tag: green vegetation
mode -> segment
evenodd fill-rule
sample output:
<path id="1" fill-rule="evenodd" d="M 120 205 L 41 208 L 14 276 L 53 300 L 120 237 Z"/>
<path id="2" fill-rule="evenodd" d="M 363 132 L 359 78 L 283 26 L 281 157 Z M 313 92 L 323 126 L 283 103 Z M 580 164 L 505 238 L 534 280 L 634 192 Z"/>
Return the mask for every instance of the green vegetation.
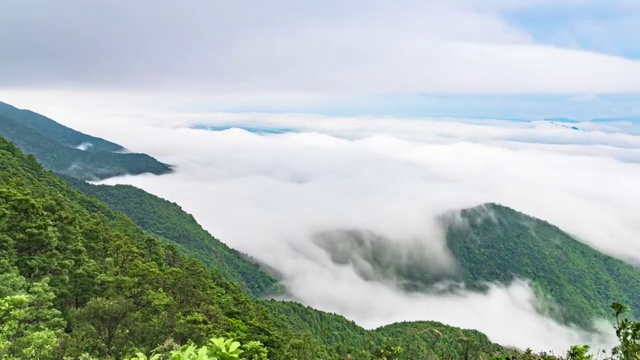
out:
<path id="1" fill-rule="evenodd" d="M 259 360 L 267 360 L 268 350 L 259 342 L 253 341 L 243 345 L 233 339 L 217 338 L 212 338 L 208 344 L 199 347 L 194 344 L 189 344 L 167 352 L 159 352 L 150 357 L 139 352 L 135 357 L 125 360 L 158 360 L 162 359 L 179 360 L 231 360 L 236 359 Z"/>
<path id="2" fill-rule="evenodd" d="M 12 277 L 0 283 L 2 306 L 1 327 L 12 329 L 8 337 L 11 344 L 0 352 L 0 357 L 31 358 L 23 352 L 35 346 L 42 359 L 57 358 L 61 355 L 77 357 L 84 353 L 100 357 L 120 357 L 135 351 L 150 351 L 170 338 L 181 344 L 191 340 L 199 344 L 212 335 L 234 333 L 240 341 L 262 341 L 274 355 L 285 356 L 291 334 L 286 324 L 277 321 L 233 284 L 224 281 L 219 273 L 207 270 L 199 261 L 179 255 L 175 247 L 166 246 L 137 227 L 126 217 L 110 210 L 103 204 L 76 191 L 44 169 L 30 156 L 23 155 L 3 138 L 0 143 L 0 250 L 1 273 Z M 30 346 L 18 344 L 17 339 Z"/>
<path id="3" fill-rule="evenodd" d="M 461 277 L 470 287 L 483 288 L 486 281 L 508 283 L 517 278 L 530 280 L 535 290 L 552 299 L 559 307 L 540 303 L 541 311 L 548 311 L 555 317 L 567 323 L 573 323 L 589 328 L 594 317 L 606 318 L 610 310 L 604 305 L 618 300 L 630 305 L 634 315 L 640 315 L 640 270 L 624 262 L 604 254 L 578 241 L 555 226 L 506 207 L 494 204 L 487 204 L 479 207 L 461 211 L 458 216 L 448 217 L 447 239 L 449 247 L 458 262 Z"/>
<path id="4" fill-rule="evenodd" d="M 259 360 L 266 349 L 268 359 L 344 359 L 351 354 L 356 359 L 413 359 L 413 353 L 398 353 L 398 347 L 407 348 L 420 325 L 405 324 L 393 329 L 393 342 L 387 339 L 383 329 L 367 331 L 339 316 L 325 313 L 293 303 L 255 299 L 224 278 L 221 273 L 186 255 L 135 225 L 130 219 L 95 199 L 78 192 L 38 164 L 34 156 L 23 154 L 9 142 L 0 137 L 0 359 L 120 359 L 140 353 L 152 355 L 174 347 L 197 350 L 206 345 L 211 337 L 222 336 L 235 339 L 242 344 L 243 357 L 253 350 Z M 458 344 L 460 334 L 482 343 L 481 333 L 457 330 L 445 334 L 450 344 Z M 478 352 L 478 359 L 489 359 L 490 355 L 482 349 Z M 451 346 L 451 355 L 458 349 Z"/>
<path id="5" fill-rule="evenodd" d="M 619 340 L 619 345 L 612 349 L 612 355 L 617 358 L 623 360 L 636 360 L 640 359 L 640 322 L 633 321 L 626 317 L 628 310 L 627 306 L 617 302 L 615 302 L 610 306 L 613 309 L 616 322 L 615 328 L 617 336 Z"/>
<path id="6" fill-rule="evenodd" d="M 103 139 L 84 134 L 60 124 L 49 118 L 28 110 L 19 109 L 6 103 L 0 102 L 0 116 L 8 118 L 27 126 L 45 136 L 69 147 L 75 148 L 84 144 L 91 144 L 86 151 L 100 151 L 117 152 L 126 150 L 121 146 Z"/>
<path id="7" fill-rule="evenodd" d="M 269 313 L 284 319 L 296 333 L 300 334 L 299 346 L 314 346 L 321 349 L 320 343 L 323 347 L 322 353 L 328 354 L 332 353 L 339 354 L 345 357 L 349 353 L 357 359 L 374 351 L 380 342 L 369 332 L 354 323 L 338 315 L 321 312 L 309 307 L 294 302 L 281 302 L 272 300 L 270 301 L 263 301 L 263 305 L 268 309 Z M 318 353 L 317 357 L 323 358 Z"/>
<path id="8" fill-rule="evenodd" d="M 433 265 L 433 258 L 429 256 L 429 248 L 419 243 L 400 246 L 392 240 L 368 231 L 350 230 L 333 231 L 316 234 L 315 243 L 326 251 L 334 263 L 351 266 L 363 279 L 393 282 L 407 290 L 423 292 L 434 291 L 433 284 L 444 281 L 463 282 L 470 290 L 485 291 L 490 283 L 508 284 L 517 279 L 529 280 L 538 298 L 538 310 L 555 318 L 564 323 L 572 323 L 587 329 L 592 328 L 594 318 L 607 318 L 610 310 L 604 305 L 618 300 L 630 305 L 633 315 L 640 316 L 640 270 L 618 259 L 605 255 L 577 240 L 551 224 L 497 204 L 487 204 L 474 208 L 450 213 L 442 216 L 448 247 L 457 264 L 456 269 L 443 269 Z"/>
<path id="9" fill-rule="evenodd" d="M 171 168 L 146 154 L 128 153 L 119 153 L 125 149 L 119 145 L 94 137 L 86 135 L 66 127 L 50 119 L 27 110 L 20 110 L 0 102 L 0 135 L 11 141 L 25 153 L 32 154 L 47 168 L 59 174 L 63 174 L 77 178 L 94 180 L 123 175 L 147 173 L 162 174 L 171 172 Z M 78 149 L 84 145 L 84 150 Z"/>
<path id="10" fill-rule="evenodd" d="M 317 340 L 326 348 L 329 354 L 336 353 L 345 358 L 349 355 L 356 359 L 461 359 L 466 352 L 474 354 L 474 359 L 490 359 L 494 356 L 513 356 L 516 352 L 490 342 L 484 334 L 474 330 L 466 330 L 431 321 L 407 322 L 396 323 L 370 331 L 364 329 L 338 315 L 325 313 L 300 304 L 289 302 L 277 302 L 272 300 L 265 303 L 271 314 L 283 316 L 297 333 L 307 334 L 305 342 L 310 344 Z M 389 357 L 390 353 L 397 355 Z"/>
<path id="11" fill-rule="evenodd" d="M 420 322 L 405 322 L 392 324 L 376 330 L 376 334 L 385 339 L 385 343 L 402 349 L 403 358 L 412 359 L 481 359 L 486 354 L 492 357 L 514 355 L 513 352 L 509 353 L 504 348 L 493 343 L 482 333 L 472 330 L 465 330 L 430 321 L 422 321 Z"/>
<path id="12" fill-rule="evenodd" d="M 406 348 L 390 345 L 386 345 L 372 352 L 371 358 L 377 360 L 398 360 L 402 358 L 421 359 L 482 359 L 491 354 L 490 359 L 495 360 L 591 360 L 595 359 L 610 360 L 640 360 L 640 322 L 634 322 L 623 316 L 627 310 L 625 305 L 615 302 L 611 305 L 616 322 L 615 328 L 619 343 L 608 353 L 604 351 L 591 355 L 589 345 L 572 345 L 563 357 L 543 352 L 535 354 L 530 348 L 523 352 L 505 352 L 504 349 L 492 344 L 481 334 L 477 333 L 475 337 L 468 337 L 466 332 L 437 323 L 427 322 L 394 324 L 381 330 L 391 339 L 401 339 Z M 150 360 L 174 359 L 215 360 L 230 359 L 267 360 L 268 352 L 260 342 L 251 342 L 244 345 L 231 339 L 218 338 L 211 339 L 209 343 L 199 348 L 192 344 L 181 347 L 173 346 L 173 350 L 165 348 L 157 350 L 150 358 L 140 353 L 135 357 L 127 360 Z M 413 333 L 409 334 L 405 325 L 416 328 Z M 446 333 L 458 332 L 452 337 Z M 346 359 L 354 359 L 348 355 Z M 456 353 L 451 349 L 457 349 Z"/>
<path id="13" fill-rule="evenodd" d="M 257 299 L 246 294 L 213 266 L 209 270 L 202 263 L 139 227 L 122 213 L 113 210 L 95 198 L 78 192 L 39 165 L 33 156 L 23 154 L 9 142 L 0 137 L 0 359 L 128 359 L 133 360 L 192 359 L 207 360 L 346 359 L 385 360 L 414 359 L 591 360 L 588 346 L 573 346 L 564 358 L 527 351 L 520 353 L 492 343 L 480 332 L 461 329 L 434 322 L 403 322 L 368 331 L 338 315 L 325 313 L 296 303 Z M 503 227 L 553 240 L 565 243 L 574 252 L 594 252 L 572 239 L 547 237 L 560 231 L 545 223 L 496 205 L 461 212 L 462 225 L 452 222 L 450 236 L 466 235 L 467 241 L 481 242 L 500 234 L 507 236 L 502 243 L 513 237 Z M 626 307 L 614 302 L 613 307 L 619 344 L 606 359 L 638 360 L 640 356 L 640 324 L 625 317 Z M 162 199 L 148 198 L 152 207 L 168 207 L 157 215 L 166 217 L 169 207 Z M 600 257 L 610 268 L 628 270 L 626 265 Z M 158 225 L 148 225 L 166 234 L 181 233 L 176 229 L 163 229 Z M 175 217 L 183 219 L 184 213 L 173 207 Z M 496 226 L 494 235 L 485 232 Z M 487 209 L 493 211 L 492 218 L 487 217 Z M 568 255 L 569 264 L 576 260 Z M 450 242 L 462 239 L 451 237 Z"/>
<path id="14" fill-rule="evenodd" d="M 258 265 L 247 256 L 231 248 L 212 236 L 197 223 L 193 216 L 187 213 L 178 205 L 163 199 L 132 186 L 126 185 L 109 186 L 105 185 L 93 185 L 81 180 L 63 177 L 71 186 L 85 194 L 95 197 L 106 204 L 113 210 L 118 211 L 126 215 L 135 222 L 138 226 L 157 237 L 164 238 L 177 245 L 187 254 L 201 261 L 208 267 L 221 273 L 225 279 L 235 283 L 245 290 L 256 296 L 266 295 L 280 291 L 277 281 L 272 277 L 260 269 Z"/>
<path id="15" fill-rule="evenodd" d="M 412 323 L 408 325 L 417 327 L 412 340 L 407 342 L 405 324 L 396 324 L 384 330 L 396 339 L 404 339 L 404 345 L 413 346 L 416 351 L 411 348 L 404 349 L 399 346 L 387 345 L 373 351 L 369 358 L 373 360 L 398 360 L 402 358 L 421 359 L 483 359 L 493 351 L 492 360 L 594 360 L 594 355 L 597 360 L 640 360 L 640 322 L 633 322 L 622 316 L 626 311 L 626 306 L 613 302 L 612 307 L 617 324 L 615 327 L 619 342 L 608 355 L 606 351 L 591 354 L 589 345 L 572 345 L 564 356 L 557 356 L 545 352 L 535 353 L 530 349 L 520 353 L 512 352 L 505 354 L 504 350 L 486 341 L 482 342 L 483 336 L 468 338 L 464 332 L 460 332 L 458 339 L 451 347 L 457 347 L 459 351 L 454 353 L 444 346 L 451 339 L 442 333 L 448 330 L 461 331 L 436 323 Z M 231 339 L 215 338 L 199 348 L 193 344 L 180 347 L 174 344 L 157 349 L 150 358 L 141 353 L 129 360 L 230 360 L 234 359 L 257 360 L 268 360 L 268 350 L 259 342 L 254 341 L 243 345 Z M 346 359 L 354 359 L 349 354 Z M 393 332 L 394 327 L 401 331 Z"/>

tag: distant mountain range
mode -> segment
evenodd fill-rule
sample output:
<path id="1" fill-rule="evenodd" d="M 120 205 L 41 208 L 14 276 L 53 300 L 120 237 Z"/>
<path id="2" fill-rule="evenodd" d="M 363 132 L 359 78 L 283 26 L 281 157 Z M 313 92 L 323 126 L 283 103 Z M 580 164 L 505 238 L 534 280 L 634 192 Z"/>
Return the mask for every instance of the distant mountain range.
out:
<path id="1" fill-rule="evenodd" d="M 611 117 L 603 118 L 594 118 L 590 120 L 585 121 L 598 122 L 608 122 L 627 121 L 631 122 L 640 121 L 640 115 L 632 115 L 630 116 Z M 563 117 L 554 117 L 550 118 L 546 118 L 542 120 L 560 123 L 572 123 L 570 124 L 580 123 L 581 121 L 569 118 Z"/>
<path id="2" fill-rule="evenodd" d="M 590 121 L 597 122 L 605 122 L 626 121 L 640 121 L 640 115 L 632 115 L 630 116 L 613 117 L 605 118 L 595 118 Z"/>
<path id="3" fill-rule="evenodd" d="M 22 110 L 5 103 L 0 102 L 0 135 L 12 142 L 23 152 L 34 155 L 46 168 L 56 173 L 87 180 L 97 180 L 117 176 L 129 174 L 135 175 L 144 173 L 165 174 L 172 171 L 171 166 L 162 163 L 148 155 L 136 153 L 126 153 L 126 149 L 122 146 L 97 137 L 87 135 L 62 125 L 51 119 L 28 110 Z"/>
<path id="4" fill-rule="evenodd" d="M 579 123 L 579 121 L 577 120 L 572 119 L 563 117 L 555 117 L 553 118 L 547 118 L 543 120 L 548 121 L 564 123 Z"/>

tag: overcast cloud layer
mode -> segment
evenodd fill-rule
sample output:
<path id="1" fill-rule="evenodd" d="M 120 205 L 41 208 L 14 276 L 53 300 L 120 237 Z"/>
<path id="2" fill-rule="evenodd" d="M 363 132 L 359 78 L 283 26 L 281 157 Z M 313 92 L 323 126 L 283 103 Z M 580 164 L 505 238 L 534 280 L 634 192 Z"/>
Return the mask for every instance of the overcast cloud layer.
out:
<path id="1" fill-rule="evenodd" d="M 392 285 L 365 281 L 349 267 L 334 265 L 324 251 L 312 243 L 312 235 L 318 231 L 351 228 L 369 230 L 395 240 L 399 246 L 417 239 L 445 260 L 447 256 L 441 234 L 433 224 L 434 217 L 447 210 L 472 206 L 488 201 L 499 202 L 554 223 L 601 251 L 633 262 L 640 260 L 640 244 L 635 240 L 640 232 L 635 216 L 640 210 L 640 138 L 635 124 L 580 123 L 577 130 L 546 122 L 522 123 L 491 121 L 367 118 L 339 118 L 285 114 L 114 114 L 88 122 L 82 114 L 68 116 L 68 125 L 115 140 L 134 150 L 147 152 L 177 166 L 177 173 L 165 176 L 143 176 L 112 179 L 106 183 L 130 183 L 180 204 L 217 237 L 280 270 L 296 299 L 319 309 L 340 313 L 368 328 L 403 320 L 436 320 L 485 332 L 492 340 L 507 345 L 561 351 L 571 344 L 589 342 L 600 348 L 612 338 L 592 337 L 539 316 L 532 307 L 533 295 L 526 283 L 517 282 L 506 287 L 494 286 L 487 296 L 465 292 L 444 297 L 406 294 Z M 231 126 L 265 130 L 290 129 L 284 134 L 261 135 L 237 128 L 220 131 L 198 130 L 189 127 L 196 124 L 225 128 Z"/>
<path id="2" fill-rule="evenodd" d="M 501 1 L 450 0 L 424 1 L 410 0 L 296 1 L 278 0 L 269 2 L 250 0 L 224 1 L 193 0 L 188 2 L 145 0 L 122 2 L 61 0 L 54 3 L 34 0 L 4 0 L 0 4 L 0 81 L 0 88 L 49 88 L 53 87 L 137 89 L 177 89 L 215 94 L 331 94 L 464 93 L 624 93 L 640 91 L 640 62 L 613 47 L 633 40 L 634 26 L 616 27 L 611 24 L 634 23 L 640 11 L 633 1 L 560 0 L 556 1 L 505 0 Z M 540 33 L 547 23 L 535 27 L 536 15 L 549 9 L 549 16 L 581 14 L 592 23 L 571 19 L 558 32 Z M 611 39 L 609 48 L 598 45 L 598 39 Z M 594 39 L 594 43 L 584 43 L 584 38 Z"/>

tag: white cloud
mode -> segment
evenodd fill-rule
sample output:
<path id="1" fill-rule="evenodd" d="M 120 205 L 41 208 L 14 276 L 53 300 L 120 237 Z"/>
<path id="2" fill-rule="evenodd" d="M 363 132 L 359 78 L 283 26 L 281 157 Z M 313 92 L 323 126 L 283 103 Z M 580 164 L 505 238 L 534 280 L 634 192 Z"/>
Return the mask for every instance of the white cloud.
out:
<path id="1" fill-rule="evenodd" d="M 343 314 L 370 328 L 399 320 L 435 320 L 483 331 L 495 341 L 516 346 L 560 350 L 571 344 L 589 341 L 597 345 L 611 338 L 588 339 L 587 335 L 537 316 L 531 304 L 531 290 L 522 282 L 495 288 L 486 296 L 468 293 L 442 298 L 420 295 L 408 295 L 390 286 L 362 280 L 349 268 L 336 266 L 309 238 L 317 231 L 340 228 L 357 228 L 375 231 L 401 242 L 418 239 L 446 262 L 442 238 L 432 225 L 432 219 L 445 210 L 471 206 L 488 201 L 499 202 L 554 223 L 602 251 L 626 259 L 640 260 L 639 228 L 634 214 L 640 212 L 640 165 L 640 138 L 615 125 L 577 124 L 588 131 L 577 131 L 544 122 L 524 123 L 432 119 L 342 118 L 288 114 L 159 114 L 111 115 L 86 121 L 87 116 L 67 116 L 70 124 L 178 165 L 176 175 L 127 177 L 108 181 L 130 183 L 178 203 L 223 241 L 268 263 L 283 272 L 294 295 L 306 304 Z M 197 123 L 298 129 L 297 133 L 263 136 L 237 129 L 216 132 L 190 129 L 185 125 Z"/>
<path id="2" fill-rule="evenodd" d="M 67 86 L 201 91 L 216 95 L 244 94 L 245 98 L 267 94 L 321 94 L 325 95 L 434 92 L 443 93 L 612 93 L 640 91 L 640 62 L 584 51 L 558 48 L 536 44 L 527 31 L 505 20 L 501 11 L 546 5 L 529 1 L 493 1 L 483 5 L 473 1 L 356 1 L 294 2 L 281 0 L 269 2 L 245 1 L 226 2 L 194 1 L 191 6 L 143 1 L 123 4 L 60 2 L 52 9 L 45 6 L 24 8 L 25 2 L 9 2 L 0 6 L 0 32 L 12 33 L 17 28 L 22 31 L 0 43 L 0 86 L 41 88 Z M 567 7 L 576 1 L 565 1 Z"/>

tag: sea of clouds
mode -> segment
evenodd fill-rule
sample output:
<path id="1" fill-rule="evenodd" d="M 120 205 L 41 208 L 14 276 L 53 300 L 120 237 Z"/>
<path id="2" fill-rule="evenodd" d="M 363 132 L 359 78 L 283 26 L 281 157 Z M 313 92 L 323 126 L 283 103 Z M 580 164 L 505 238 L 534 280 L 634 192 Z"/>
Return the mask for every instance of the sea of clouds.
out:
<path id="1" fill-rule="evenodd" d="M 433 320 L 485 332 L 494 342 L 523 348 L 562 351 L 572 344 L 588 342 L 599 349 L 613 344 L 611 329 L 600 335 L 587 334 L 544 317 L 533 310 L 534 295 L 525 281 L 493 286 L 486 295 L 466 291 L 444 295 L 429 295 L 404 292 L 392 284 L 362 279 L 350 265 L 336 265 L 312 239 L 315 233 L 340 229 L 364 229 L 394 240 L 400 246 L 418 240 L 434 262 L 444 267 L 452 263 L 441 232 L 433 220 L 444 211 L 469 207 L 488 202 L 498 202 L 551 222 L 605 253 L 633 262 L 640 262 L 640 221 L 640 138 L 637 125 L 626 123 L 595 123 L 561 124 L 544 121 L 528 122 L 453 119 L 350 117 L 333 117 L 291 114 L 188 114 L 110 114 L 99 121 L 85 121 L 86 117 L 72 117 L 66 124 L 120 143 L 133 151 L 145 152 L 176 166 L 175 174 L 131 176 L 106 180 L 106 184 L 129 183 L 179 204 L 211 233 L 233 247 L 255 257 L 280 271 L 294 299 L 322 310 L 339 313 L 369 329 L 402 320 Z"/>
<path id="2" fill-rule="evenodd" d="M 34 7 L 19 1 L 8 2 L 0 13 L 0 28 L 22 30 L 0 42 L 0 91 L 4 100 L 44 113 L 76 129 L 120 143 L 135 152 L 145 152 L 175 166 L 175 174 L 116 178 L 104 183 L 130 183 L 179 204 L 217 238 L 281 271 L 294 299 L 323 310 L 337 312 L 369 328 L 403 320 L 434 320 L 484 331 L 494 342 L 539 350 L 562 350 L 575 343 L 589 342 L 598 347 L 611 344 L 611 334 L 595 338 L 542 317 L 534 311 L 532 291 L 525 281 L 492 288 L 486 295 L 468 292 L 444 295 L 409 294 L 388 283 L 364 280 L 349 266 L 339 266 L 313 241 L 314 233 L 354 228 L 392 239 L 400 247 L 418 242 L 429 260 L 443 269 L 453 264 L 434 218 L 446 211 L 495 201 L 548 221 L 606 253 L 640 265 L 640 125 L 631 123 L 559 123 L 452 119 L 417 119 L 382 117 L 332 117 L 294 114 L 168 113 L 161 109 L 299 109 L 320 108 L 335 101 L 347 108 L 361 101 L 366 109 L 378 97 L 360 99 L 361 95 L 408 94 L 582 94 L 560 102 L 584 115 L 635 113 L 636 101 L 621 106 L 592 94 L 637 92 L 640 88 L 640 62 L 626 58 L 584 50 L 565 40 L 567 32 L 603 43 L 594 49 L 609 50 L 612 40 L 633 32 L 618 24 L 633 23 L 631 1 L 595 8 L 615 15 L 594 27 L 615 35 L 595 38 L 581 19 L 564 22 L 557 41 L 541 42 L 531 29 L 516 22 L 507 13 L 540 9 L 541 4 L 574 5 L 580 0 L 495 1 L 383 1 L 306 1 L 292 7 L 288 1 L 195 1 L 189 6 L 157 6 L 157 0 L 131 2 L 83 2 Z M 499 112 L 522 114 L 522 107 L 566 114 L 563 108 L 550 109 L 534 100 Z M 455 111 L 448 97 L 419 96 L 419 103 Z M 155 113 L 103 109 L 117 98 L 132 109 L 154 109 Z M 57 51 L 35 53 L 24 45 Z M 382 109 L 403 107 L 394 99 Z"/>

